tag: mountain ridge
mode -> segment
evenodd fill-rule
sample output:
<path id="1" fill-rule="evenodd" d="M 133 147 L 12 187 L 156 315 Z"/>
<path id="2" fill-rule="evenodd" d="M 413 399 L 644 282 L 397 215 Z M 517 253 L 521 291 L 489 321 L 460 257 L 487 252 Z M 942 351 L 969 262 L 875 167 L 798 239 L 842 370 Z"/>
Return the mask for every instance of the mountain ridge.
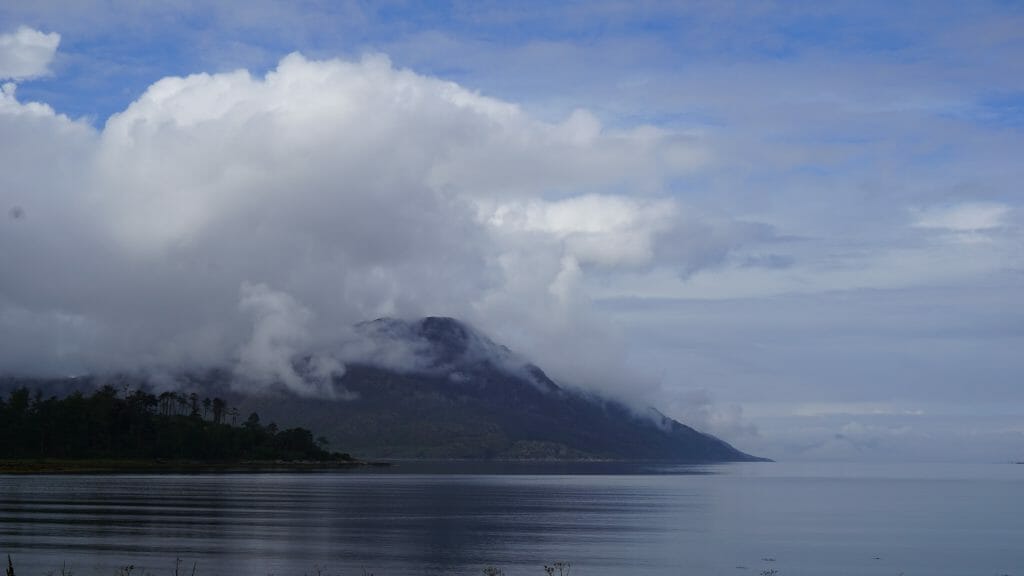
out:
<path id="1" fill-rule="evenodd" d="M 561 386 L 537 366 L 463 322 L 449 317 L 428 317 L 412 320 L 380 318 L 355 325 L 356 343 L 343 354 L 344 373 L 330 376 L 337 398 L 305 397 L 287 392 L 283 384 L 264 394 L 246 393 L 247 383 L 243 376 L 222 369 L 177 376 L 178 388 L 222 397 L 243 415 L 258 413 L 263 422 L 274 422 L 283 427 L 302 426 L 326 437 L 332 447 L 365 458 L 465 458 L 474 459 L 657 460 L 677 462 L 760 461 L 764 459 L 744 453 L 724 441 L 668 417 L 651 407 L 642 415 L 621 402 L 596 393 Z M 292 359 L 298 374 L 311 373 L 309 356 Z M 126 380 L 124 387 L 153 387 L 147 377 Z M 66 379 L 58 387 L 74 387 Z"/>
<path id="2" fill-rule="evenodd" d="M 702 433 L 651 408 L 643 415 L 619 401 L 596 393 L 558 385 L 542 369 L 463 322 L 449 317 L 427 317 L 414 320 L 381 318 L 360 324 L 355 328 L 384 348 L 397 344 L 407 353 L 396 356 L 375 352 L 368 355 L 369 360 L 346 359 L 346 372 L 335 383 L 356 398 L 326 413 L 315 401 L 299 400 L 307 417 L 321 416 L 309 425 L 345 442 L 344 449 L 371 457 L 433 458 L 584 459 L 665 460 L 685 462 L 760 461 L 710 434 Z M 277 417 L 286 417 L 272 402 L 250 401 L 246 406 Z"/>

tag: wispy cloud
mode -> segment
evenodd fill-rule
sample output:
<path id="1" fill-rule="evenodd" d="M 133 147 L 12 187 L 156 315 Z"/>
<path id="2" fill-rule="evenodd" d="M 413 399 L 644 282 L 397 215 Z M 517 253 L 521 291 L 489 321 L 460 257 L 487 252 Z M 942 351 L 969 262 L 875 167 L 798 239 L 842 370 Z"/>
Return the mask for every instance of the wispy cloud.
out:
<path id="1" fill-rule="evenodd" d="M 957 205 L 933 207 L 915 210 L 914 226 L 921 228 L 936 229 L 957 232 L 976 232 L 992 230 L 1004 226 L 1011 209 L 1008 205 L 996 203 L 962 203 Z"/>

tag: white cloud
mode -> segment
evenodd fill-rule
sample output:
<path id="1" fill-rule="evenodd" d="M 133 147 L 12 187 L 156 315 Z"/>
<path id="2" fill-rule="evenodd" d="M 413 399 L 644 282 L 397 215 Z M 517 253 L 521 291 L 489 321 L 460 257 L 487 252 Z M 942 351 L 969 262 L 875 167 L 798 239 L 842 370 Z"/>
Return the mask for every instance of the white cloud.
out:
<path id="1" fill-rule="evenodd" d="M 654 244 L 657 236 L 666 232 L 679 224 L 677 203 L 669 199 L 644 199 L 607 195 L 584 195 L 559 201 L 536 200 L 501 204 L 486 216 L 488 223 L 505 233 L 528 232 L 547 234 L 562 243 L 566 252 L 581 263 L 605 266 L 637 266 L 650 264 L 654 256 Z"/>
<path id="2" fill-rule="evenodd" d="M 336 392 L 331 378 L 344 375 L 344 367 L 335 359 L 328 356 L 309 356 L 311 341 L 308 327 L 313 317 L 313 313 L 286 293 L 276 291 L 265 285 L 242 283 L 239 309 L 252 318 L 252 335 L 239 351 L 236 372 L 243 376 L 247 385 L 257 384 L 266 387 L 282 384 L 288 389 L 302 396 L 318 396 L 335 397 Z M 303 365 L 309 369 L 301 376 L 296 369 L 295 362 L 307 358 Z"/>
<path id="3" fill-rule="evenodd" d="M 49 74 L 49 67 L 55 56 L 61 38 L 58 33 L 46 33 L 24 26 L 11 33 L 0 34 L 0 79 L 25 80 Z"/>
<path id="4" fill-rule="evenodd" d="M 791 413 L 787 415 L 809 417 L 831 415 L 892 415 L 919 416 L 924 414 L 924 410 L 898 407 L 889 403 L 871 402 L 848 402 L 844 403 L 803 403 L 785 407 Z"/>
<path id="5" fill-rule="evenodd" d="M 678 225 L 676 204 L 659 193 L 662 182 L 693 168 L 680 161 L 696 144 L 672 132 L 641 127 L 606 131 L 592 114 L 580 110 L 555 123 L 536 120 L 513 103 L 486 97 L 449 82 L 394 68 L 384 56 L 315 62 L 293 53 L 263 78 L 244 71 L 162 79 L 99 130 L 71 121 L 44 106 L 18 102 L 13 92 L 3 94 L 0 117 L 10 154 L 0 156 L 0 205 L 22 209 L 25 217 L 0 222 L 0 343 L 20 339 L 29 322 L 37 339 L 33 360 L 0 350 L 0 368 L 29 365 L 57 371 L 189 366 L 233 362 L 256 382 L 281 381 L 303 394 L 326 393 L 323 382 L 307 376 L 343 369 L 329 364 L 352 323 L 382 316 L 452 315 L 468 319 L 565 378 L 580 384 L 632 382 L 621 365 L 621 346 L 590 310 L 585 285 L 588 264 L 606 267 L 648 265 L 656 259 L 657 238 Z M 307 373 L 294 370 L 287 359 L 305 353 L 317 360 Z M 653 197 L 631 197 L 607 192 L 610 185 L 655 193 Z M 488 220 L 500 211 L 507 220 L 502 227 Z M 65 341 L 57 355 L 56 333 Z"/>
<path id="6" fill-rule="evenodd" d="M 936 229 L 957 232 L 979 232 L 991 230 L 1004 226 L 1011 207 L 1004 204 L 991 203 L 968 202 L 945 206 L 937 206 L 919 209 L 914 212 L 914 226 L 919 228 Z"/>

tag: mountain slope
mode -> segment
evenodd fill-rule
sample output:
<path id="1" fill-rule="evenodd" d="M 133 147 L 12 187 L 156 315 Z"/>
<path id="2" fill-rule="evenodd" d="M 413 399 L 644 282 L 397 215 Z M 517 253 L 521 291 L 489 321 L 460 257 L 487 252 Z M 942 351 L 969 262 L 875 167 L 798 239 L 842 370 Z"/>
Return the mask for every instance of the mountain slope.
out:
<path id="1" fill-rule="evenodd" d="M 223 399 L 242 420 L 255 411 L 264 424 L 272 422 L 282 428 L 303 427 L 327 438 L 332 450 L 347 452 L 361 458 L 423 458 L 582 459 L 659 460 L 681 462 L 761 461 L 710 435 L 698 431 L 650 409 L 642 415 L 614 400 L 557 385 L 540 369 L 466 325 L 450 318 L 431 317 L 413 321 L 379 319 L 356 326 L 357 337 L 340 354 L 346 368 L 343 375 L 324 382 L 338 391 L 336 399 L 300 397 L 281 387 L 258 386 L 224 369 L 178 374 L 176 386 L 182 398 L 191 395 Z M 55 379 L 0 378 L 0 393 L 20 385 L 39 390 L 44 398 L 108 384 L 125 391 L 155 387 L 146 376 L 122 376 Z M 313 357 L 292 359 L 296 375 L 309 381 L 325 377 Z M 161 382 L 161 392 L 168 384 L 165 375 Z"/>
<path id="2" fill-rule="evenodd" d="M 392 457 L 527 458 L 600 458 L 687 461 L 758 461 L 721 440 L 695 430 L 652 410 L 642 417 L 618 402 L 560 387 L 540 370 L 455 319 L 432 317 L 410 322 L 383 319 L 359 325 L 360 332 L 376 345 L 366 361 L 348 361 L 346 374 L 335 382 L 356 397 L 351 400 L 328 402 L 321 400 L 235 397 L 245 412 L 256 411 L 263 417 L 290 426 L 299 423 L 326 435 L 334 445 L 359 456 Z"/>

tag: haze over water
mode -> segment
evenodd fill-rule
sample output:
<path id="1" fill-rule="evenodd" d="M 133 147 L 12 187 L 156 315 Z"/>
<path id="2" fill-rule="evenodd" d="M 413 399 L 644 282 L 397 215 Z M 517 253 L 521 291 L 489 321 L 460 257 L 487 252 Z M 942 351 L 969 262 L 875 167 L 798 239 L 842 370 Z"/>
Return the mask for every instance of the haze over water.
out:
<path id="1" fill-rule="evenodd" d="M 364 569 L 381 576 L 420 574 L 480 574 L 484 565 L 500 566 L 508 575 L 543 574 L 542 564 L 560 560 L 572 563 L 572 573 L 580 576 L 634 574 L 748 575 L 774 569 L 780 576 L 841 574 L 929 576 L 1024 574 L 1024 465 L 825 465 L 770 463 L 648 468 L 601 464 L 466 465 L 405 464 L 390 472 L 172 475 L 0 476 L 0 552 L 11 554 L 18 574 L 45 574 L 67 565 L 76 575 L 109 574 L 127 563 L 155 575 L 173 573 L 176 557 L 189 574 L 195 562 L 198 574 L 311 574 L 362 574 Z"/>

